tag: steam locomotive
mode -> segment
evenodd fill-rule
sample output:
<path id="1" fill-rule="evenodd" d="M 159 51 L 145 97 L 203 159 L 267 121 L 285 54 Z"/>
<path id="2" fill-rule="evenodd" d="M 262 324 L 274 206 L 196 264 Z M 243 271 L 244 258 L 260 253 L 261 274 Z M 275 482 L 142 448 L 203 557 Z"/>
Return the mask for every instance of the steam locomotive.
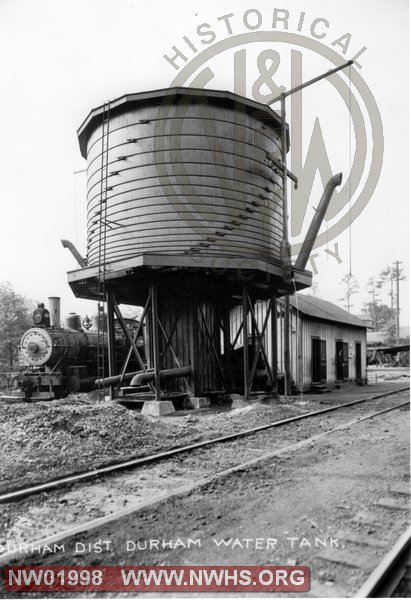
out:
<path id="1" fill-rule="evenodd" d="M 107 354 L 108 339 L 105 333 L 99 334 L 97 328 L 91 331 L 92 321 L 88 316 L 82 320 L 72 312 L 66 321 L 66 327 L 60 327 L 60 298 L 49 298 L 52 317 L 50 319 L 50 311 L 41 303 L 33 312 L 33 326 L 22 335 L 19 348 L 19 372 L 7 375 L 7 390 L 1 395 L 5 398 L 27 400 L 49 400 L 66 396 L 70 393 L 90 392 L 93 388 L 97 374 L 99 344 L 104 350 L 105 372 L 108 373 Z M 115 340 L 115 353 L 117 359 L 121 364 L 130 346 L 123 332 L 116 327 Z M 134 319 L 126 319 L 131 335 L 138 326 L 138 321 Z M 144 357 L 144 338 L 141 334 L 137 341 L 140 352 Z"/>

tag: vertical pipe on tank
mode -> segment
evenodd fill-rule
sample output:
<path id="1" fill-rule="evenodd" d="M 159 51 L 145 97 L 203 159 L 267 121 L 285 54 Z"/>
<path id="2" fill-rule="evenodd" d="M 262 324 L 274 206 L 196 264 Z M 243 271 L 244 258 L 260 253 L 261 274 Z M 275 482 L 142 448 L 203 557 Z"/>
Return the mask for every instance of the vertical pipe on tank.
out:
<path id="1" fill-rule="evenodd" d="M 288 213 L 287 182 L 287 158 L 286 113 L 285 93 L 281 94 L 281 109 L 282 131 L 282 155 L 283 171 L 282 175 L 283 185 L 283 246 L 286 250 L 288 255 L 289 242 L 288 241 Z M 290 369 L 290 305 L 289 294 L 287 293 L 285 297 L 284 332 L 284 369 L 285 373 L 284 382 L 284 395 L 288 396 L 290 393 L 291 382 Z M 285 261 L 285 252 L 281 260 Z M 287 266 L 283 264 L 283 269 Z"/>
<path id="2" fill-rule="evenodd" d="M 48 297 L 49 304 L 50 318 L 50 323 L 52 327 L 57 328 L 61 328 L 61 316 L 60 318 L 61 304 L 60 305 L 61 297 Z"/>

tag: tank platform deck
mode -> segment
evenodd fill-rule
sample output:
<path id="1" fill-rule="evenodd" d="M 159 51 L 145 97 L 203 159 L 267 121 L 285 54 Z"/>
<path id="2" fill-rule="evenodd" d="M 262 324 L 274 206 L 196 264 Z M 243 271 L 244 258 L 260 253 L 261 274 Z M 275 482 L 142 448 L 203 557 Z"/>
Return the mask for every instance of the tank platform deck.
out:
<path id="1" fill-rule="evenodd" d="M 186 278 L 188 274 L 204 283 L 217 285 L 220 281 L 226 289 L 231 288 L 233 294 L 240 293 L 242 285 L 246 282 L 249 288 L 253 288 L 262 299 L 270 297 L 274 293 L 278 296 L 310 287 L 313 275 L 307 270 L 293 270 L 295 286 L 284 281 L 284 270 L 282 265 L 262 259 L 241 257 L 198 255 L 177 255 L 149 254 L 145 253 L 125 260 L 107 263 L 105 269 L 105 279 L 116 292 L 118 303 L 135 304 L 145 287 L 160 275 L 162 283 L 167 280 L 167 276 L 171 276 L 174 281 L 180 275 Z M 98 278 L 101 271 L 98 266 L 90 266 L 68 272 L 68 281 L 76 297 L 93 300 L 98 297 Z"/>

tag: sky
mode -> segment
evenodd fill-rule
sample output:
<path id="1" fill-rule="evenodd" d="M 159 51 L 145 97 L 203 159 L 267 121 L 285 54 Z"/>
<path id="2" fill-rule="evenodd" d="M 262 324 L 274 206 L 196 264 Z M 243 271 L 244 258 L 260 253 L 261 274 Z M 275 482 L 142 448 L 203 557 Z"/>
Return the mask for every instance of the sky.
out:
<path id="1" fill-rule="evenodd" d="M 63 237 L 72 241 L 84 256 L 86 245 L 86 163 L 80 154 L 76 131 L 91 109 L 124 94 L 189 84 L 200 71 L 208 66 L 214 76 L 206 87 L 234 91 L 269 102 L 275 89 L 296 85 L 299 60 L 303 82 L 335 66 L 328 57 L 337 57 L 340 65 L 358 53 L 357 63 L 351 69 L 351 85 L 346 71 L 336 80 L 323 80 L 287 102 L 287 119 L 290 125 L 292 146 L 289 158 L 289 168 L 298 170 L 324 157 L 323 147 L 333 173 L 341 171 L 345 183 L 352 171 L 352 181 L 336 199 L 320 232 L 325 243 L 315 250 L 314 275 L 318 296 L 339 304 L 344 292 L 341 280 L 349 271 L 358 281 L 361 291 L 352 298 L 354 313 L 359 313 L 363 303 L 370 300 L 366 287 L 367 281 L 398 259 L 408 279 L 408 192 L 408 3 L 404 0 L 348 0 L 344 2 L 285 0 L 277 5 L 267 1 L 211 0 L 205 3 L 121 0 L 0 0 L 0 57 L 1 89 L 0 187 L 1 209 L 0 236 L 0 281 L 9 281 L 16 291 L 36 301 L 47 301 L 47 296 L 61 296 L 63 315 L 73 310 L 82 314 L 95 312 L 95 304 L 75 298 L 67 282 L 67 272 L 78 267 L 71 254 L 59 243 Z M 292 245 L 301 243 L 322 192 L 321 174 L 315 171 L 292 197 L 289 221 Z M 407 281 L 400 284 L 401 326 L 409 323 L 409 285 Z M 242 80 L 232 65 L 243 49 L 245 76 Z M 295 219 L 300 203 L 308 205 L 303 222 Z M 352 226 L 336 232 L 340 218 L 345 215 Z M 369 185 L 372 189 L 360 214 L 355 215 Z M 174 45 L 182 55 L 173 64 Z M 351 105 L 344 99 L 351 88 Z M 197 28 L 204 24 L 202 31 L 210 35 L 199 35 Z M 380 300 L 390 303 L 384 291 Z M 228 49 L 220 50 L 225 39 Z M 261 64 L 261 55 L 269 58 Z"/>

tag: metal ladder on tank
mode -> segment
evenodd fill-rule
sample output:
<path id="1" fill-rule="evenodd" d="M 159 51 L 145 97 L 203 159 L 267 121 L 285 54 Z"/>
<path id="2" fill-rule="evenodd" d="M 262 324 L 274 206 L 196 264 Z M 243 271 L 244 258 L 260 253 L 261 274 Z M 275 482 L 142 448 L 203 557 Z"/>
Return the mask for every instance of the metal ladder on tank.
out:
<path id="1" fill-rule="evenodd" d="M 109 158 L 108 160 L 109 146 L 110 100 L 103 104 L 102 122 L 101 153 L 100 197 L 98 216 L 99 216 L 98 271 L 98 326 L 97 349 L 97 371 L 99 395 L 100 399 L 104 393 L 104 385 L 100 382 L 105 376 L 105 325 L 104 310 L 106 298 L 106 244 L 107 222 L 107 195 Z"/>

